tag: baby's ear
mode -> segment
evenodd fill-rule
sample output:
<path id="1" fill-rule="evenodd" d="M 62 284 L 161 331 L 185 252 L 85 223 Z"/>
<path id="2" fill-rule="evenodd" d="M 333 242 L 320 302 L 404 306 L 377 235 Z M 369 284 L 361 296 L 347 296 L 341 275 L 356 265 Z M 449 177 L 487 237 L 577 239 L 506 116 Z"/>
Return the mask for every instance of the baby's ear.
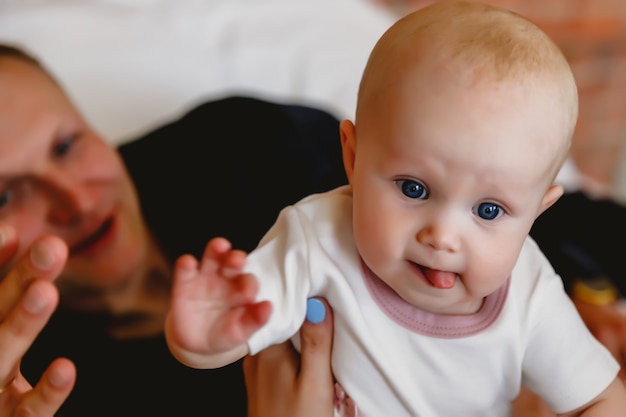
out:
<path id="1" fill-rule="evenodd" d="M 351 179 L 354 168 L 355 160 L 355 148 L 356 144 L 355 131 L 355 126 L 350 120 L 343 120 L 340 125 L 340 131 L 342 152 L 344 167 L 348 181 L 351 182 Z"/>
<path id="2" fill-rule="evenodd" d="M 537 215 L 538 216 L 541 214 L 551 206 L 564 194 L 564 190 L 562 186 L 558 184 L 553 184 L 547 191 L 544 196 Z"/>

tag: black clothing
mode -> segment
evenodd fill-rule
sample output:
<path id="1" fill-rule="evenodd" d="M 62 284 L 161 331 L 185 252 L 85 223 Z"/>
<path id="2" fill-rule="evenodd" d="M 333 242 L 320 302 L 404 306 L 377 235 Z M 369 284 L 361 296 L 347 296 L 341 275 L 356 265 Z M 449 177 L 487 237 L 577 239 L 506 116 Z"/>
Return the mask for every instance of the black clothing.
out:
<path id="1" fill-rule="evenodd" d="M 624 263 L 626 230 L 626 206 L 610 199 L 593 199 L 581 192 L 567 193 L 536 220 L 530 233 L 555 269 L 561 276 L 568 292 L 573 281 L 577 278 L 588 278 L 600 275 L 610 278 L 623 296 L 626 296 L 626 284 Z"/>
<path id="2" fill-rule="evenodd" d="M 338 120 L 324 112 L 300 106 L 283 106 L 246 98 L 230 98 L 201 105 L 176 122 L 167 125 L 136 141 L 121 146 L 120 151 L 136 184 L 145 218 L 172 262 L 184 252 L 200 256 L 209 238 L 219 235 L 229 238 L 238 249 L 251 250 L 274 222 L 281 208 L 311 193 L 324 191 L 346 183 L 341 157 Z M 82 416 L 244 416 L 246 412 L 245 390 L 241 362 L 215 370 L 197 370 L 186 367 L 175 360 L 167 348 L 164 337 L 119 342 L 108 337 L 103 330 L 104 322 L 95 316 L 58 311 L 23 361 L 23 372 L 30 381 L 36 381 L 50 361 L 59 356 L 69 357 L 76 363 L 78 375 L 76 387 L 58 414 L 63 417 Z"/>

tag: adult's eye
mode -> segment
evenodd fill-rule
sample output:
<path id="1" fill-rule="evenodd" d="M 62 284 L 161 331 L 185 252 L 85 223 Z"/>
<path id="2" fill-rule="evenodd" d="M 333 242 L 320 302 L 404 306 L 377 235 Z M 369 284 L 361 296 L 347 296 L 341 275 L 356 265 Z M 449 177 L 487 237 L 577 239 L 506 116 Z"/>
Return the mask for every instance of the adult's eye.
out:
<path id="1" fill-rule="evenodd" d="M 414 199 L 424 199 L 428 198 L 428 191 L 423 185 L 416 181 L 410 180 L 396 180 L 395 182 L 398 186 L 403 194 L 408 197 Z"/>
<path id="2" fill-rule="evenodd" d="M 8 190 L 1 193 L 0 194 L 0 210 L 9 205 L 12 199 L 13 194 L 12 190 Z"/>
<path id="3" fill-rule="evenodd" d="M 485 203 L 481 203 L 474 207 L 473 212 L 481 218 L 487 220 L 493 220 L 502 216 L 504 212 L 503 208 L 494 203 L 486 202 Z"/>
<path id="4" fill-rule="evenodd" d="M 55 157 L 61 157 L 66 155 L 71 149 L 76 141 L 77 135 L 70 135 L 62 138 L 55 143 L 52 149 L 52 152 Z"/>

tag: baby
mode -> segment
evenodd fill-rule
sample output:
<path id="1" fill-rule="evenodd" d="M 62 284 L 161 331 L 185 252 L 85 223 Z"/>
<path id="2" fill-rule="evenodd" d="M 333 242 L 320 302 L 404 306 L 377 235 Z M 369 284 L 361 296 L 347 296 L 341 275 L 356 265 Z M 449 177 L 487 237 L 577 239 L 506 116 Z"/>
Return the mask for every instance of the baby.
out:
<path id="1" fill-rule="evenodd" d="M 201 261 L 187 255 L 178 260 L 167 334 L 170 350 L 181 362 L 196 368 L 219 367 L 292 337 L 304 320 L 307 298 L 323 295 L 334 308 L 335 326 L 332 367 L 338 383 L 351 401 L 338 402 L 337 414 L 369 416 L 429 416 L 500 417 L 508 415 L 522 383 L 543 397 L 554 412 L 564 415 L 626 416 L 626 389 L 617 376 L 619 365 L 589 332 L 564 291 L 562 282 L 528 234 L 535 219 L 562 195 L 563 189 L 553 182 L 567 156 L 577 117 L 577 92 L 572 73 L 560 50 L 538 27 L 512 12 L 477 3 L 443 0 L 400 19 L 376 43 L 363 74 L 354 123 L 344 119 L 340 128 L 347 186 L 307 198 L 283 210 L 273 227 L 249 256 L 235 249 L 223 238 L 211 240 Z"/>

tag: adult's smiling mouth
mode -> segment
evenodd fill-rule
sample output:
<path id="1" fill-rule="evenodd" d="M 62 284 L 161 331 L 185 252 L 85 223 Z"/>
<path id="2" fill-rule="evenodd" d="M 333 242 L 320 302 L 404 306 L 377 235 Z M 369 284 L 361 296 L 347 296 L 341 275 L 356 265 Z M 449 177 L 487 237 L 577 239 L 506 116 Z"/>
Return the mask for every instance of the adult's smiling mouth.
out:
<path id="1" fill-rule="evenodd" d="M 93 250 L 97 248 L 101 242 L 105 241 L 112 229 L 113 225 L 113 218 L 110 218 L 105 221 L 92 233 L 72 246 L 70 249 L 70 255 L 76 255 L 81 253 L 85 253 Z"/>

